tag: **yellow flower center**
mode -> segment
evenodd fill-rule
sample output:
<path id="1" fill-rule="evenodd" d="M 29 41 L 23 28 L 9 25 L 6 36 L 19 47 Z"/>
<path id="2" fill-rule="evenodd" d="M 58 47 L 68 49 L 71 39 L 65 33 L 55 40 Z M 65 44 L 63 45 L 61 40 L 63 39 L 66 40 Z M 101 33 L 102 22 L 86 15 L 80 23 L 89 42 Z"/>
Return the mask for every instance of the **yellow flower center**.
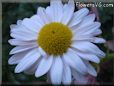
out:
<path id="1" fill-rule="evenodd" d="M 37 42 L 38 44 L 47 54 L 52 55 L 61 55 L 66 52 L 70 45 L 72 36 L 72 32 L 71 31 L 67 26 L 60 23 L 54 22 L 47 24 L 42 27 L 38 35 Z"/>

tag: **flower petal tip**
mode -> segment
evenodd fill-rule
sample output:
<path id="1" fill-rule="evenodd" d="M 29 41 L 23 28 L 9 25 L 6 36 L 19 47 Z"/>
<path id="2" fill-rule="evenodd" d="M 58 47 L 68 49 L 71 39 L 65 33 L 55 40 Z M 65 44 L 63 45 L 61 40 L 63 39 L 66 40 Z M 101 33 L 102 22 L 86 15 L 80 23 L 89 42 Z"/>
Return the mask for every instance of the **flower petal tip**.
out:
<path id="1" fill-rule="evenodd" d="M 17 69 L 16 68 L 14 72 L 16 73 L 20 73 L 21 71 Z"/>
<path id="2" fill-rule="evenodd" d="M 36 78 L 40 77 L 40 75 L 36 73 L 35 72 L 35 77 L 38 77 Z"/>

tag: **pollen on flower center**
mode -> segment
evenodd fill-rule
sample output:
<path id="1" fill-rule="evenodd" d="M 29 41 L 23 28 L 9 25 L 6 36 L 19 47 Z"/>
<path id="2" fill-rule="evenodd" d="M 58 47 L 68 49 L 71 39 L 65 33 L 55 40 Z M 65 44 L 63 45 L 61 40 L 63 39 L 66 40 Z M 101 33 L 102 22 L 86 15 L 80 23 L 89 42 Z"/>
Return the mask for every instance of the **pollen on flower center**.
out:
<path id="1" fill-rule="evenodd" d="M 52 22 L 52 23 L 47 24 L 42 27 L 38 35 L 37 42 L 40 47 L 47 53 L 50 55 L 61 55 L 66 52 L 69 47 L 71 42 L 72 34 L 71 30 L 65 25 L 61 24 L 63 23 Z"/>

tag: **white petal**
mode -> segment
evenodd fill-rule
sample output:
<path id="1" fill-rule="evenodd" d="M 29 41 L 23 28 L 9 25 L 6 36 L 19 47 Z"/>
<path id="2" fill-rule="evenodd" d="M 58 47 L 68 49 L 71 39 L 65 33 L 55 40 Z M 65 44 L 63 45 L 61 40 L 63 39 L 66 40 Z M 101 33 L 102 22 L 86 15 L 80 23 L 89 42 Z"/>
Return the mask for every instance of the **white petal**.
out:
<path id="1" fill-rule="evenodd" d="M 93 22 L 95 23 L 91 23 L 88 25 L 83 25 L 79 27 L 76 29 L 75 29 L 74 33 L 78 35 L 79 34 L 80 35 L 81 34 L 86 35 L 90 34 L 91 36 L 93 32 L 94 33 L 98 28 L 99 30 L 99 28 L 101 24 L 98 22 Z"/>
<path id="2" fill-rule="evenodd" d="M 71 48 L 72 47 L 76 49 L 81 51 L 82 52 L 91 53 L 96 55 L 100 57 L 104 57 L 105 55 L 105 53 L 100 50 L 97 46 L 91 43 L 86 41 L 81 41 L 83 42 L 79 41 L 76 41 L 78 42 L 74 42 L 71 44 Z"/>
<path id="3" fill-rule="evenodd" d="M 87 79 L 84 77 L 86 76 L 72 69 L 72 73 L 74 78 L 76 79 L 78 85 L 79 84 L 87 84 Z"/>
<path id="4" fill-rule="evenodd" d="M 32 75 L 30 74 L 34 74 L 37 69 L 38 66 L 41 59 L 40 57 L 35 63 L 28 68 L 29 69 L 24 70 L 24 73 Z"/>
<path id="5" fill-rule="evenodd" d="M 63 63 L 60 57 L 58 56 L 59 57 L 54 57 L 54 61 L 50 70 L 50 76 L 52 84 L 57 84 L 55 85 L 60 84 L 61 84 L 62 79 L 63 67 Z"/>
<path id="6" fill-rule="evenodd" d="M 97 63 L 101 62 L 100 61 L 100 59 L 96 56 L 92 54 L 88 53 L 85 53 L 78 51 L 75 53 L 83 59 L 87 60 Z"/>
<path id="7" fill-rule="evenodd" d="M 10 54 L 13 54 L 21 52 L 32 49 L 38 46 L 36 45 L 24 45 L 22 46 L 18 46 L 14 48 L 10 51 Z"/>
<path id="8" fill-rule="evenodd" d="M 17 23 L 17 25 L 21 25 L 22 24 L 22 20 L 18 20 Z"/>
<path id="9" fill-rule="evenodd" d="M 101 25 L 99 22 L 94 22 L 93 24 L 89 25 L 90 26 L 86 29 L 84 30 L 87 31 L 83 34 L 91 34 L 95 32 L 97 28 L 98 29 L 99 29 Z"/>
<path id="10" fill-rule="evenodd" d="M 92 41 L 90 42 L 97 43 L 105 43 L 106 41 L 102 38 L 94 37 Z"/>
<path id="11" fill-rule="evenodd" d="M 68 24 L 71 19 L 73 15 L 75 6 L 74 5 L 74 0 L 69 0 L 68 4 L 66 5 L 65 6 L 64 10 L 63 11 L 63 15 L 64 15 L 62 19 L 62 23 L 66 25 Z"/>
<path id="12" fill-rule="evenodd" d="M 65 10 L 67 6 L 67 3 L 63 5 L 63 10 Z"/>
<path id="13" fill-rule="evenodd" d="M 22 40 L 35 40 L 37 37 L 37 33 L 34 32 L 32 27 L 32 29 L 29 29 L 23 25 L 22 24 L 20 21 L 20 25 L 11 26 L 12 30 L 11 28 L 11 35 L 10 33 L 11 37 Z M 25 19 L 22 21 L 26 20 L 28 19 Z M 30 18 L 29 20 L 31 20 Z M 37 26 L 37 28 L 38 28 L 38 27 Z M 29 34 L 29 35 L 28 36 L 28 34 Z"/>
<path id="14" fill-rule="evenodd" d="M 75 25 L 76 25 L 81 22 L 81 21 L 89 12 L 90 11 L 86 8 L 82 8 L 82 9 L 74 13 L 73 17 L 70 23 L 69 22 L 69 27 L 71 27 Z"/>
<path id="15" fill-rule="evenodd" d="M 93 39 L 91 35 L 80 35 L 74 34 L 73 38 L 71 39 L 74 41 L 91 41 Z"/>
<path id="16" fill-rule="evenodd" d="M 101 34 L 103 32 L 99 29 L 98 29 L 91 34 L 94 36 L 96 36 Z"/>
<path id="17" fill-rule="evenodd" d="M 27 41 L 29 42 L 20 40 L 15 39 L 11 39 L 7 41 L 12 45 L 36 45 L 36 41 Z"/>
<path id="18" fill-rule="evenodd" d="M 37 33 L 37 30 L 39 26 L 35 23 L 34 24 L 33 20 L 29 18 L 25 18 L 22 22 L 23 25 L 31 31 L 32 29 L 32 31 Z"/>
<path id="19" fill-rule="evenodd" d="M 38 48 L 40 53 L 42 56 L 46 56 L 47 55 L 45 51 L 40 47 Z"/>
<path id="20" fill-rule="evenodd" d="M 62 77 L 63 81 L 62 79 L 63 84 L 68 85 L 72 84 L 71 83 L 71 70 L 69 66 L 65 63 L 64 65 L 63 72 L 63 79 Z"/>
<path id="21" fill-rule="evenodd" d="M 94 14 L 92 14 L 85 16 L 82 20 L 82 22 L 81 22 L 77 25 L 71 27 L 71 29 L 75 29 L 85 27 L 83 26 L 88 26 L 92 23 L 94 22 L 95 16 Z"/>
<path id="22" fill-rule="evenodd" d="M 38 26 L 36 27 L 40 27 L 39 28 L 43 26 L 44 24 L 42 20 L 40 19 L 38 15 L 33 15 L 30 19 Z M 37 28 L 36 30 L 38 30 Z"/>
<path id="23" fill-rule="evenodd" d="M 17 20 L 17 25 L 15 24 L 11 24 L 10 27 L 12 29 L 16 28 L 22 24 L 22 20 Z"/>
<path id="24" fill-rule="evenodd" d="M 40 56 L 40 55 L 37 48 L 35 49 L 30 51 L 20 62 L 16 67 L 15 69 L 15 73 L 19 73 L 27 69 L 37 61 Z"/>
<path id="25" fill-rule="evenodd" d="M 41 16 L 41 18 L 45 24 L 50 23 L 50 20 L 48 16 L 45 11 L 45 8 L 39 7 L 37 12 L 37 16 L 38 14 L 40 18 Z"/>
<path id="26" fill-rule="evenodd" d="M 40 62 L 42 58 L 40 57 L 35 63 L 25 70 L 24 69 L 24 73 L 32 75 L 33 73 L 34 75 L 36 71 Z"/>
<path id="27" fill-rule="evenodd" d="M 96 77 L 97 75 L 97 73 L 93 66 L 88 62 L 86 60 L 85 63 L 87 67 L 88 73 L 91 74 L 91 75 Z"/>
<path id="28" fill-rule="evenodd" d="M 41 61 L 40 61 L 37 69 L 35 73 L 35 76 L 38 77 L 42 76 L 43 75 L 48 72 L 51 66 L 53 61 L 53 57 L 51 56 L 49 57 L 43 57 Z"/>
<path id="29" fill-rule="evenodd" d="M 63 15 L 63 5 L 61 0 L 51 0 L 51 2 L 50 3 L 51 5 L 50 5 L 50 8 L 51 8 L 52 14 L 51 14 L 53 17 L 52 17 L 52 20 L 53 22 L 60 22 L 62 18 L 62 15 Z M 53 14 L 53 15 L 52 14 Z"/>
<path id="30" fill-rule="evenodd" d="M 87 23 L 85 24 L 89 23 L 88 24 L 92 22 L 94 22 L 95 18 L 95 14 L 90 14 L 88 15 L 84 18 L 82 23 Z"/>
<path id="31" fill-rule="evenodd" d="M 39 15 L 34 15 L 31 17 L 32 21 L 33 19 L 35 23 L 36 22 L 39 28 L 43 26 L 45 24 Z"/>
<path id="32" fill-rule="evenodd" d="M 24 56 L 29 52 L 27 51 L 23 51 L 25 52 L 18 53 L 9 58 L 8 63 L 11 64 L 16 64 L 20 62 L 23 57 L 24 59 Z"/>
<path id="33" fill-rule="evenodd" d="M 16 25 L 15 27 L 11 26 L 14 28 L 11 29 L 11 33 L 21 33 L 19 34 L 23 33 L 32 35 L 37 34 L 37 33 L 33 31 L 33 30 L 26 27 L 22 24 L 20 25 Z"/>
<path id="34" fill-rule="evenodd" d="M 32 36 L 34 35 L 24 35 L 27 33 L 21 33 L 20 31 L 20 34 L 14 33 L 9 34 L 12 36 L 10 37 L 12 37 L 19 40 L 26 41 L 33 41 L 37 39 L 37 36 L 36 35 Z M 18 31 L 18 33 L 19 33 L 19 32 Z"/>
<path id="35" fill-rule="evenodd" d="M 102 38 L 94 37 L 90 35 L 80 35 L 74 34 L 73 39 L 72 37 L 72 41 L 89 41 L 95 43 L 105 43 L 106 41 Z"/>
<path id="36" fill-rule="evenodd" d="M 10 27 L 11 30 L 18 27 L 16 24 L 11 24 Z"/>
<path id="37" fill-rule="evenodd" d="M 80 57 L 77 56 L 75 52 L 71 49 L 69 49 L 66 54 L 63 55 L 63 60 L 67 63 L 73 68 L 83 74 L 85 74 L 87 71 L 86 67 L 82 60 L 81 61 Z"/>
<path id="38" fill-rule="evenodd" d="M 54 21 L 54 15 L 51 7 L 49 6 L 48 6 L 45 11 L 46 11 L 46 13 L 50 19 L 51 22 Z"/>
<path id="39" fill-rule="evenodd" d="M 43 26 L 44 26 L 44 22 L 43 24 L 42 18 L 41 20 L 38 15 L 34 15 L 30 18 L 31 22 L 33 22 L 35 26 L 34 31 L 38 33 Z"/>

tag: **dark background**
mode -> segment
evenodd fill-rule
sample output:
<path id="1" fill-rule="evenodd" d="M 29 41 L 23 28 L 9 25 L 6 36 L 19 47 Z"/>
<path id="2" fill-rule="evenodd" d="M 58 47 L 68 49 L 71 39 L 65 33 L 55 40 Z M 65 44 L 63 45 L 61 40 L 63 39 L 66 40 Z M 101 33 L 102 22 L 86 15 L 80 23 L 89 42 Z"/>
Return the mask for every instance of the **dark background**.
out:
<path id="1" fill-rule="evenodd" d="M 20 20 L 26 17 L 30 17 L 37 12 L 37 7 L 41 6 L 44 7 L 45 7 L 49 5 L 49 3 L 2 3 L 2 83 L 4 84 L 9 83 L 14 84 L 31 83 L 35 83 L 46 82 L 46 77 L 45 75 L 39 78 L 35 78 L 35 76 L 33 75 L 27 75 L 23 73 L 16 74 L 14 73 L 14 69 L 16 65 L 8 65 L 8 59 L 10 58 L 9 53 L 12 48 L 13 48 L 12 46 L 8 44 L 8 39 L 10 39 L 10 30 L 9 26 L 12 24 L 15 24 L 17 20 Z M 99 48 L 105 52 L 106 53 L 106 57 L 100 61 L 102 62 L 97 66 L 100 70 L 99 69 L 98 76 L 96 78 L 97 82 L 100 83 L 113 83 L 114 79 L 113 78 L 113 66 L 114 56 L 113 49 L 110 49 L 111 44 L 112 45 L 114 46 L 114 42 L 113 44 L 114 38 L 114 33 L 113 34 L 112 30 L 114 31 L 113 20 L 114 12 L 114 7 L 109 7 L 105 8 L 102 7 L 98 8 L 99 18 L 100 16 L 100 21 L 102 24 L 101 28 L 103 32 L 103 34 L 101 36 L 107 40 L 107 43 L 105 44 L 98 44 Z"/>

